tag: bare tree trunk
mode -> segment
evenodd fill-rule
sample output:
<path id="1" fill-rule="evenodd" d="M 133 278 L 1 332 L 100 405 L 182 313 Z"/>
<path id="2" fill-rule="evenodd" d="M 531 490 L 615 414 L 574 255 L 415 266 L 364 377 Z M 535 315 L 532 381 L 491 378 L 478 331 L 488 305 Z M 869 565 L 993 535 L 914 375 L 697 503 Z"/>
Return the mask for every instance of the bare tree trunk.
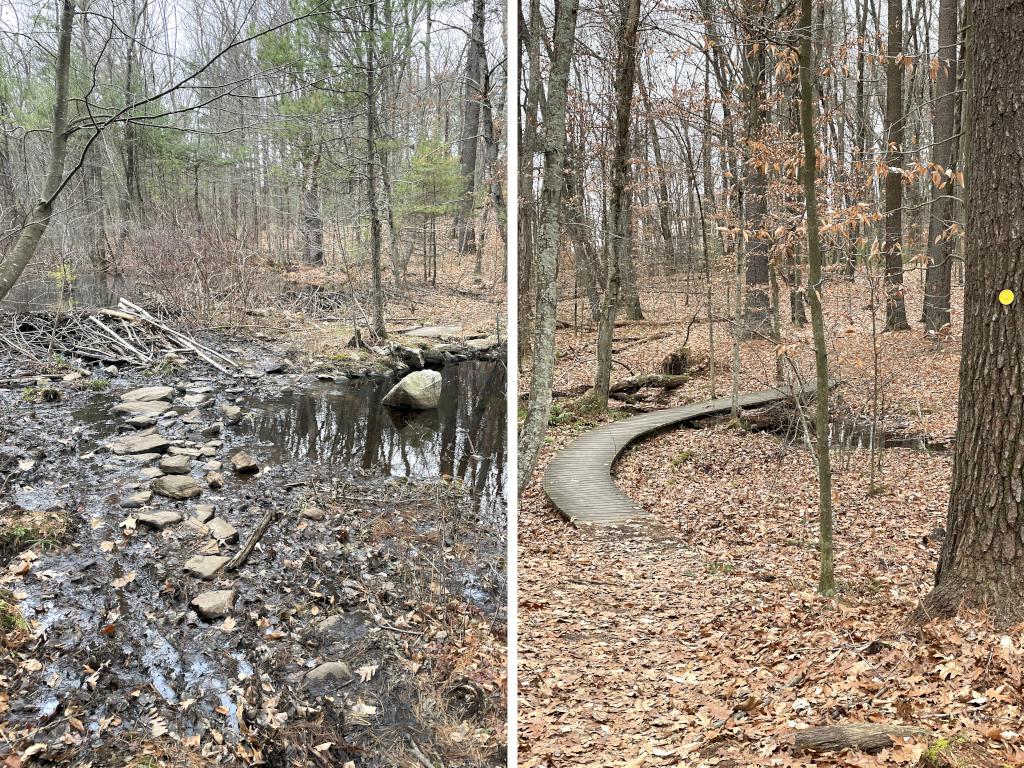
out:
<path id="1" fill-rule="evenodd" d="M 557 262 L 560 241 L 561 205 L 565 168 L 567 87 L 575 40 L 578 9 L 578 0 L 563 0 L 557 6 L 553 32 L 553 49 L 544 114 L 544 168 L 537 256 L 535 325 L 533 363 L 529 398 L 526 416 L 519 434 L 519 466 L 518 485 L 521 490 L 532 475 L 549 418 L 555 357 L 555 336 L 557 301 Z M 539 16 L 532 20 L 535 25 L 542 24 Z"/>
<path id="2" fill-rule="evenodd" d="M 481 102 L 483 93 L 484 23 L 484 0 L 473 0 L 471 36 L 467 46 L 463 122 L 460 146 L 460 170 L 464 186 L 463 194 L 456 217 L 456 235 L 460 254 L 476 253 L 476 237 L 472 217 L 475 202 L 478 140 L 480 131 Z"/>
<path id="3" fill-rule="evenodd" d="M 1024 57 L 1006 54 L 1024 34 L 1024 11 L 1020 0 L 979 0 L 972 4 L 971 51 L 969 69 L 971 180 L 981 182 L 967 188 L 967 261 L 957 434 L 946 533 L 933 591 L 923 603 L 925 615 L 949 615 L 963 606 L 985 610 L 999 625 L 1010 626 L 1024 618 L 1024 416 L 1020 404 L 1020 383 L 1024 374 L 1024 322 L 1019 295 L 1024 284 L 1024 239 L 1007 234 L 1024 232 L 1024 158 L 1014 137 L 1024 136 L 1024 110 L 1007 107 L 1019 100 L 1024 76 Z M 1000 290 L 1014 288 L 1019 296 L 1007 307 L 997 301 Z"/>
<path id="4" fill-rule="evenodd" d="M 905 120 L 903 106 L 902 82 L 903 64 L 898 59 L 903 53 L 903 0 L 888 0 L 886 71 L 886 101 L 884 133 L 886 143 L 887 173 L 885 179 L 885 253 L 887 294 L 886 331 L 909 330 L 906 313 L 903 280 L 902 229 L 903 183 L 902 170 Z"/>
<path id="5" fill-rule="evenodd" d="M 630 193 L 627 187 L 630 167 L 630 145 L 631 112 L 637 65 L 636 45 L 640 11 L 639 0 L 621 0 L 620 8 L 619 45 L 615 84 L 616 103 L 609 206 L 608 251 L 606 274 L 600 319 L 598 324 L 597 367 L 592 395 L 594 405 L 603 408 L 607 407 L 610 384 L 614 325 L 618 309 L 622 265 L 628 259 L 631 246 L 631 212 Z"/>
<path id="6" fill-rule="evenodd" d="M 801 0 L 799 67 L 800 91 L 800 118 L 803 147 L 802 182 L 806 204 L 809 272 L 807 297 L 810 308 L 815 354 L 816 382 L 816 406 L 815 419 L 817 466 L 819 486 L 819 540 L 820 559 L 819 592 L 824 595 L 834 595 L 831 469 L 828 416 L 829 410 L 829 383 L 828 356 L 822 308 L 823 282 L 816 190 L 816 146 L 814 132 L 814 103 L 812 80 L 816 74 L 812 37 L 812 0 Z"/>
<path id="7" fill-rule="evenodd" d="M 932 198 L 928 231 L 928 263 L 924 302 L 924 318 L 927 331 L 937 331 L 950 323 L 951 271 L 956 241 L 946 232 L 954 216 L 953 194 L 956 187 L 954 178 L 946 171 L 955 171 L 958 152 L 955 125 L 960 103 L 956 93 L 958 73 L 958 0 L 939 0 L 939 20 L 937 92 L 934 106 Z"/>
<path id="8" fill-rule="evenodd" d="M 377 122 L 375 71 L 375 47 L 377 43 L 375 36 L 377 0 L 370 0 L 368 5 L 367 76 L 367 191 L 370 215 L 370 240 L 372 283 L 372 307 L 371 330 L 378 340 L 386 338 L 383 304 L 382 265 L 382 230 L 377 197 L 377 159 L 376 144 Z"/>
<path id="9" fill-rule="evenodd" d="M 59 190 L 63 175 L 67 150 L 68 108 L 68 91 L 71 50 L 71 39 L 75 13 L 74 0 L 62 0 L 58 31 L 58 42 L 55 65 L 55 88 L 53 117 L 47 173 L 38 200 L 30 212 L 26 222 L 7 259 L 0 264 L 0 302 L 8 294 L 34 255 L 51 219 L 53 208 L 53 199 Z"/>
<path id="10" fill-rule="evenodd" d="M 323 225 L 319 170 L 322 158 L 322 146 L 318 144 L 312 151 L 312 159 L 308 156 L 311 151 L 308 147 L 303 164 L 304 175 L 300 205 L 300 230 L 303 247 L 302 259 L 306 265 L 322 265 L 325 260 L 323 240 Z"/>

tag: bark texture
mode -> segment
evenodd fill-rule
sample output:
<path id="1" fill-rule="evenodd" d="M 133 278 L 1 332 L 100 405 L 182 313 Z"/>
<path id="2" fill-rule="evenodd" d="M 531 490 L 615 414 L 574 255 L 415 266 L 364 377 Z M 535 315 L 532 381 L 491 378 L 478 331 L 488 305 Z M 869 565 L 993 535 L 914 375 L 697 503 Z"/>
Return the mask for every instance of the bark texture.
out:
<path id="1" fill-rule="evenodd" d="M 926 615 L 946 615 L 962 607 L 985 608 L 999 624 L 1010 625 L 1024 618 L 1024 308 L 1021 303 L 1024 290 L 1024 156 L 1020 144 L 1024 131 L 1024 57 L 1005 53 L 1024 37 L 1024 0 L 980 0 L 973 5 L 973 58 L 968 86 L 972 107 L 970 138 L 972 165 L 967 207 L 966 277 L 957 436 L 946 535 L 933 590 L 922 606 Z M 1003 307 L 996 296 L 1007 287 L 1018 293 L 1013 304 Z"/>

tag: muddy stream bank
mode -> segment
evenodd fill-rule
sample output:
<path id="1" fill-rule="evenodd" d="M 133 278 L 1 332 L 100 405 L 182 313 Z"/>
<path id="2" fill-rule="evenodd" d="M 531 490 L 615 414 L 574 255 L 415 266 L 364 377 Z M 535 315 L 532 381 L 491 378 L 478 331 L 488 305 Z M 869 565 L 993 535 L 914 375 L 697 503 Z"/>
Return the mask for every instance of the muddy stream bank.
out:
<path id="1" fill-rule="evenodd" d="M 17 668 L 4 670 L 0 716 L 13 743 L 0 744 L 0 755 L 34 749 L 37 756 L 59 764 L 120 765 L 138 749 L 249 764 L 392 765 L 404 751 L 463 756 L 451 764 L 500 763 L 503 738 L 488 716 L 502 705 L 505 605 L 505 369 L 501 362 L 472 360 L 444 367 L 440 408 L 422 413 L 397 412 L 379 404 L 394 379 L 379 376 L 324 382 L 311 375 L 271 373 L 253 381 L 220 374 L 111 375 L 104 391 L 70 389 L 56 402 L 29 403 L 23 389 L 0 390 L 2 515 L 24 521 L 25 541 L 0 543 L 3 583 L 29 624 L 31 639 L 19 649 Z M 238 552 L 268 508 L 282 513 L 238 571 L 225 572 L 223 562 Z M 111 412 L 128 390 L 155 385 L 172 387 L 164 406 L 134 406 L 128 415 Z M 53 535 L 31 537 L 39 520 L 54 521 Z M 239 459 L 246 453 L 258 471 Z"/>

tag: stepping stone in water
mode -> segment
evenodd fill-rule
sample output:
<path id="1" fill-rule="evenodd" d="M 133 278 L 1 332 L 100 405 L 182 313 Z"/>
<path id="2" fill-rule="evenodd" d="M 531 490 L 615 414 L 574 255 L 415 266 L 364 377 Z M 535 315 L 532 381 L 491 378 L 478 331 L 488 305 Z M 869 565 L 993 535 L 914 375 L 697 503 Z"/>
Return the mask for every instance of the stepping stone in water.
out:
<path id="1" fill-rule="evenodd" d="M 195 516 L 200 522 L 205 523 L 209 522 L 214 517 L 216 509 L 213 505 L 202 504 L 195 507 Z"/>
<path id="2" fill-rule="evenodd" d="M 221 518 L 217 517 L 212 517 L 207 524 L 213 537 L 221 541 L 228 543 L 233 543 L 237 541 L 239 537 L 238 531 L 229 523 Z"/>
<path id="3" fill-rule="evenodd" d="M 179 513 L 171 511 L 155 511 L 137 514 L 137 522 L 162 531 L 166 526 L 178 523 L 183 519 Z"/>
<path id="4" fill-rule="evenodd" d="M 202 618 L 209 620 L 223 618 L 232 612 L 237 593 L 233 590 L 216 590 L 202 593 L 191 601 L 191 605 Z"/>
<path id="5" fill-rule="evenodd" d="M 119 455 L 158 453 L 165 452 L 170 445 L 168 440 L 157 434 L 150 434 L 146 435 L 135 435 L 123 438 L 115 442 L 111 446 L 112 453 Z"/>
<path id="6" fill-rule="evenodd" d="M 142 507 L 149 503 L 153 495 L 151 490 L 144 490 L 127 497 L 121 501 L 120 506 L 126 509 L 134 509 Z"/>
<path id="7" fill-rule="evenodd" d="M 158 465 L 160 470 L 169 475 L 187 475 L 191 466 L 191 459 L 186 455 L 171 455 L 163 457 Z"/>
<path id="8" fill-rule="evenodd" d="M 152 417 L 159 416 L 167 412 L 172 408 L 171 404 L 165 401 L 130 401 L 117 404 L 111 408 L 111 412 L 117 414 L 131 416 L 148 416 Z"/>
<path id="9" fill-rule="evenodd" d="M 156 423 L 154 416 L 142 415 L 129 418 L 125 422 L 136 429 L 145 429 L 152 426 Z"/>
<path id="10" fill-rule="evenodd" d="M 150 386 L 132 390 L 123 394 L 120 398 L 124 401 L 135 401 L 139 402 L 152 401 L 170 400 L 174 393 L 174 389 L 169 386 Z"/>
<path id="11" fill-rule="evenodd" d="M 243 451 L 240 451 L 231 457 L 231 462 L 235 471 L 240 474 L 252 474 L 259 471 L 259 466 L 255 459 Z"/>
<path id="12" fill-rule="evenodd" d="M 199 394 L 190 394 L 183 397 L 183 402 L 188 406 L 195 408 L 202 408 L 212 404 L 215 399 L 211 394 L 203 393 Z"/>
<path id="13" fill-rule="evenodd" d="M 196 480 L 186 475 L 165 475 L 154 480 L 151 485 L 151 489 L 157 494 L 172 499 L 181 500 L 199 497 L 203 491 Z"/>
<path id="14" fill-rule="evenodd" d="M 197 555 L 189 559 L 184 565 L 185 571 L 196 577 L 204 580 L 208 580 L 214 577 L 221 568 L 229 562 L 230 558 L 222 556 L 207 556 Z"/>
<path id="15" fill-rule="evenodd" d="M 332 661 L 323 663 L 308 672 L 304 678 L 308 681 L 317 681 L 329 679 L 334 679 L 346 681 L 351 680 L 353 676 L 352 670 L 348 664 L 344 662 L 336 662 Z"/>

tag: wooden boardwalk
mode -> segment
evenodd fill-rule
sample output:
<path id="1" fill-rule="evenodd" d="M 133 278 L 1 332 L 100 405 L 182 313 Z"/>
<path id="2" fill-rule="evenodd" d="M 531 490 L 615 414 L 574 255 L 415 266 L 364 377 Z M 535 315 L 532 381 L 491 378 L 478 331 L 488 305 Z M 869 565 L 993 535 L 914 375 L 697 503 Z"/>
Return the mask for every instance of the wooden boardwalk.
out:
<path id="1" fill-rule="evenodd" d="M 571 521 L 578 524 L 613 525 L 624 523 L 647 514 L 618 488 L 611 477 L 611 468 L 621 453 L 634 442 L 652 433 L 702 417 L 730 411 L 733 397 L 728 397 L 651 412 L 604 425 L 584 434 L 557 454 L 548 465 L 543 480 L 544 490 L 556 507 Z M 739 395 L 740 408 L 750 408 L 763 406 L 791 397 L 791 388 L 784 387 Z M 800 394 L 814 394 L 811 386 Z"/>

